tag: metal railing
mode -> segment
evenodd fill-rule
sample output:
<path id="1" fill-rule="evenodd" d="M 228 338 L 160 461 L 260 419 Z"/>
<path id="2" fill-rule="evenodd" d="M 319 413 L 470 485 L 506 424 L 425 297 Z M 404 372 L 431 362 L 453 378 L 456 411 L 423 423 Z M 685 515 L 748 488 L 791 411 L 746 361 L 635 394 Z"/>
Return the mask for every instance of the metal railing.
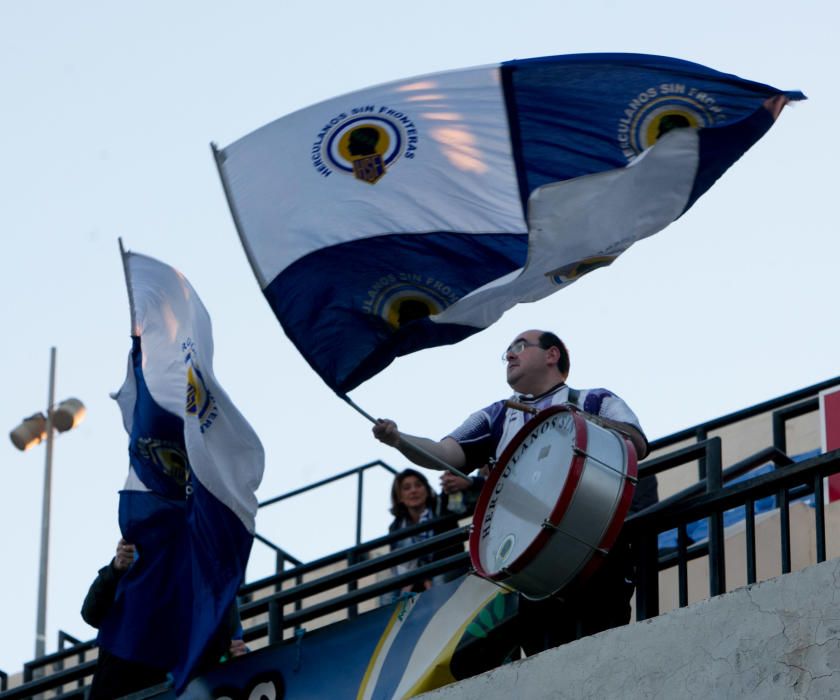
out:
<path id="1" fill-rule="evenodd" d="M 86 654 L 96 647 L 94 640 L 82 642 L 59 630 L 59 651 L 38 658 L 24 664 L 22 677 L 25 684 L 32 681 L 45 671 L 49 670 L 53 673 L 64 670 L 66 661 L 75 656 L 79 665 L 86 663 Z M 66 646 L 66 642 L 71 642 L 71 646 Z"/>
<path id="2" fill-rule="evenodd" d="M 773 411 L 779 414 L 780 425 L 797 416 L 818 409 L 818 396 L 821 391 L 840 385 L 840 375 L 833 378 L 746 408 L 710 420 L 657 439 L 650 443 L 651 453 L 689 439 L 700 441 L 705 440 L 711 432 L 768 412 Z M 783 430 L 777 434 L 775 427 L 777 419 L 774 418 L 774 446 L 786 452 Z M 807 404 L 795 408 L 788 405 L 808 398 Z"/>
<path id="3" fill-rule="evenodd" d="M 364 473 L 369 469 L 379 467 L 394 475 L 398 474 L 397 470 L 382 460 L 375 460 L 329 477 L 260 502 L 257 508 L 263 508 L 293 497 L 301 495 L 335 482 L 355 475 L 357 479 L 355 541 L 356 545 L 361 544 L 362 519 L 364 488 Z M 264 544 L 275 551 L 276 559 L 276 568 L 278 572 L 283 570 L 287 562 L 297 566 L 301 565 L 300 561 L 262 535 L 255 534 L 255 539 Z"/>
<path id="4" fill-rule="evenodd" d="M 684 497 L 668 499 L 628 518 L 625 527 L 636 552 L 638 569 L 641 574 L 636 593 L 637 619 L 645 619 L 659 614 L 658 587 L 658 572 L 676 565 L 678 570 L 679 607 L 687 606 L 687 561 L 707 555 L 709 562 L 709 597 L 718 595 L 726 590 L 722 519 L 724 511 L 745 506 L 747 584 L 756 583 L 755 502 L 768 496 L 775 496 L 779 502 L 781 574 L 791 572 L 790 523 L 789 505 L 791 493 L 814 495 L 816 560 L 822 563 L 826 558 L 825 511 L 823 496 L 823 479 L 840 471 L 840 451 L 835 451 L 796 463 L 786 463 L 784 456 L 775 455 L 782 465 L 772 471 L 725 486 L 719 459 L 720 439 L 714 438 L 684 451 L 682 463 L 697 458 L 697 451 L 705 453 L 708 474 L 705 492 L 697 492 L 693 486 Z M 686 529 L 687 525 L 702 518 L 709 520 L 708 540 L 689 547 Z M 656 542 L 658 534 L 674 528 L 678 530 L 677 552 L 657 553 Z M 731 468 L 733 475 L 737 466 L 742 474 L 750 462 L 759 462 L 763 452 Z"/>
<path id="5" fill-rule="evenodd" d="M 264 614 L 268 614 L 268 623 L 246 629 L 245 637 L 248 642 L 266 635 L 270 644 L 283 640 L 283 630 L 344 609 L 349 619 L 355 617 L 358 604 L 402 587 L 467 565 L 469 555 L 465 552 L 416 569 L 406 574 L 391 576 L 387 579 L 359 588 L 362 579 L 383 572 L 388 572 L 398 564 L 463 543 L 468 537 L 468 527 L 457 527 L 458 516 L 450 515 L 443 518 L 407 528 L 325 557 L 298 568 L 276 574 L 246 585 L 240 590 L 240 594 L 249 595 L 259 590 L 274 589 L 274 593 L 240 605 L 240 615 L 244 626 L 247 621 Z M 372 551 L 386 547 L 426 530 L 448 526 L 454 529 L 422 541 L 373 558 L 369 556 Z M 304 599 L 337 588 L 346 588 L 333 598 L 304 608 L 301 604 Z M 345 567 L 305 582 L 302 578 L 313 572 L 332 569 L 339 563 L 347 563 Z M 283 590 L 283 583 L 295 580 L 295 587 Z M 295 611 L 284 615 L 284 607 L 293 603 Z"/>
<path id="6" fill-rule="evenodd" d="M 23 670 L 23 684 L 10 690 L 4 688 L 0 695 L 3 700 L 21 700 L 54 690 L 55 697 L 68 698 L 82 698 L 85 692 L 85 681 L 95 672 L 96 660 L 87 660 L 87 654 L 95 648 L 95 641 L 80 642 L 69 634 L 59 631 L 59 651 L 25 663 Z M 65 668 L 66 662 L 75 656 L 77 663 L 69 668 Z M 75 689 L 64 692 L 63 686 L 75 683 Z M 64 647 L 67 642 L 73 646 Z"/>
<path id="7" fill-rule="evenodd" d="M 673 566 L 678 568 L 681 605 L 687 605 L 686 564 L 690 559 L 705 556 L 709 558 L 709 596 L 717 595 L 727 590 L 724 564 L 722 514 L 733 507 L 746 506 L 769 495 L 783 495 L 797 489 L 815 493 L 817 560 L 825 561 L 825 524 L 822 503 L 822 479 L 840 471 L 840 450 L 791 464 L 784 455 L 765 450 L 727 470 L 726 476 L 734 477 L 766 456 L 777 459 L 779 466 L 775 471 L 726 485 L 720 462 L 720 438 L 713 438 L 644 463 L 639 470 L 644 477 L 703 457 L 708 470 L 704 489 L 690 488 L 681 497 L 668 499 L 628 518 L 625 527 L 639 564 L 636 598 L 637 620 L 658 615 L 658 572 Z M 240 591 L 245 596 L 269 588 L 270 594 L 242 604 L 239 611 L 246 627 L 246 641 L 264 639 L 272 645 L 283 640 L 283 631 L 339 611 L 349 611 L 355 605 L 406 585 L 467 566 L 469 557 L 465 551 L 399 575 L 364 585 L 363 579 L 420 556 L 462 544 L 468 536 L 468 527 L 457 527 L 457 516 L 448 516 L 452 530 L 370 559 L 370 553 L 442 522 L 433 521 L 391 534 L 246 585 Z M 90 641 L 27 664 L 26 685 L 0 694 L 0 700 L 17 700 L 85 678 L 92 673 L 96 662 L 88 661 L 43 678 L 31 679 L 35 667 L 59 666 L 61 661 L 93 646 Z M 710 521 L 708 542 L 686 547 L 685 526 L 703 517 Z M 657 552 L 657 534 L 676 527 L 682 533 L 677 553 Z M 283 590 L 284 583 L 349 560 L 352 553 L 358 562 Z M 747 508 L 747 558 L 755 578 L 754 520 Z M 334 591 L 316 604 L 298 606 L 305 598 Z M 781 549 L 790 548 L 784 542 L 789 523 L 782 527 Z M 788 517 L 784 508 L 779 512 L 784 523 Z M 256 622 L 257 617 L 267 615 L 268 622 Z M 789 559 L 783 565 L 783 573 L 790 570 Z"/>
<path id="8" fill-rule="evenodd" d="M 281 642 L 283 630 L 340 610 L 349 611 L 357 604 L 409 584 L 468 565 L 468 554 L 464 552 L 360 589 L 354 585 L 365 577 L 380 571 L 387 571 L 398 564 L 467 541 L 468 527 L 458 527 L 457 516 L 448 516 L 402 530 L 243 586 L 240 590 L 240 601 L 263 589 L 274 589 L 274 593 L 251 602 L 240 602 L 240 614 L 245 630 L 244 640 L 248 642 L 266 638 L 271 643 Z M 76 682 L 81 688 L 95 670 L 96 660 L 85 661 L 83 655 L 95 648 L 95 640 L 77 644 L 29 662 L 24 667 L 24 685 L 0 693 L 0 700 L 20 700 Z M 418 544 L 404 547 L 378 557 L 368 558 L 371 552 L 429 529 L 453 526 L 450 531 L 424 540 Z M 306 575 L 345 561 L 353 557 L 360 562 L 283 591 L 282 584 L 290 580 L 299 581 Z M 347 591 L 321 603 L 303 608 L 300 604 L 305 598 L 338 587 L 347 587 Z M 268 612 L 269 622 L 248 626 L 247 622 Z M 72 657 L 78 657 L 81 663 L 65 669 L 63 664 Z M 290 603 L 296 608 L 292 614 L 284 614 L 283 607 Z M 59 697 L 76 697 L 76 691 L 59 695 Z M 37 677 L 40 670 L 50 670 L 47 674 Z M 65 641 L 71 641 L 70 636 L 65 634 Z"/>
<path id="9" fill-rule="evenodd" d="M 687 604 L 687 562 L 704 556 L 709 558 L 709 596 L 717 595 L 727 590 L 723 550 L 723 512 L 735 507 L 745 507 L 747 583 L 756 582 L 755 501 L 770 495 L 776 496 L 781 522 L 780 550 L 782 574 L 791 571 L 789 502 L 792 498 L 813 492 L 816 521 L 815 530 L 817 561 L 825 561 L 826 553 L 823 478 L 840 470 L 840 452 L 832 452 L 796 464 L 786 453 L 786 422 L 818 409 L 818 392 L 840 384 L 838 377 L 652 441 L 651 451 L 659 451 L 691 438 L 697 443 L 643 462 L 639 468 L 640 477 L 655 475 L 697 460 L 699 467 L 699 482 L 626 520 L 625 527 L 639 565 L 636 595 L 637 619 L 645 619 L 659 613 L 658 572 L 677 566 L 680 607 Z M 437 561 L 407 573 L 360 587 L 361 580 L 427 553 L 465 542 L 468 529 L 460 528 L 371 559 L 371 552 L 436 524 L 428 523 L 364 543 L 360 542 L 364 471 L 379 466 L 396 475 L 397 469 L 377 460 L 259 503 L 262 508 L 350 476 L 357 475 L 356 545 L 305 564 L 260 534 L 255 537 L 275 551 L 277 561 L 276 574 L 245 585 L 239 590 L 243 623 L 267 614 L 268 621 L 246 627 L 246 640 L 266 639 L 270 644 L 282 641 L 284 630 L 341 610 L 353 618 L 358 604 L 417 581 L 467 565 L 467 552 Z M 0 672 L 0 700 L 24 698 L 75 682 L 79 688 L 96 666 L 84 656 L 96 645 L 91 641 L 81 643 L 65 633 L 60 633 L 58 652 L 24 664 L 24 685 L 7 691 L 5 673 Z M 773 445 L 723 470 L 720 437 L 707 438 L 711 431 L 772 411 Z M 710 523 L 707 541 L 689 544 L 686 526 L 703 518 Z M 658 552 L 658 534 L 677 528 L 677 551 Z M 773 462 L 776 470 L 732 484 L 726 483 L 767 462 Z M 303 599 L 335 589 L 342 590 L 316 604 L 304 606 Z M 317 577 L 317 572 L 344 563 L 344 568 Z M 53 673 L 35 679 L 36 671 L 52 666 Z M 64 661 L 76 656 L 76 666 L 63 669 Z M 272 592 L 253 601 L 254 594 L 268 589 Z M 282 586 L 291 580 L 295 585 L 285 591 Z"/>

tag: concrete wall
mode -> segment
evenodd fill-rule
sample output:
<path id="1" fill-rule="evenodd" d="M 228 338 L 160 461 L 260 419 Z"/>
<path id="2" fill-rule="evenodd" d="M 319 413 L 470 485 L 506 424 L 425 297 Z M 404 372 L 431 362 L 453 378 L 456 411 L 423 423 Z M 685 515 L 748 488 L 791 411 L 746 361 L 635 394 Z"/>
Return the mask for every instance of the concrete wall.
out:
<path id="1" fill-rule="evenodd" d="M 643 621 L 587 638 L 420 696 L 424 700 L 549 700 L 592 698 L 640 698 L 685 699 L 696 698 L 807 699 L 838 698 L 840 687 L 840 561 L 829 561 Z"/>

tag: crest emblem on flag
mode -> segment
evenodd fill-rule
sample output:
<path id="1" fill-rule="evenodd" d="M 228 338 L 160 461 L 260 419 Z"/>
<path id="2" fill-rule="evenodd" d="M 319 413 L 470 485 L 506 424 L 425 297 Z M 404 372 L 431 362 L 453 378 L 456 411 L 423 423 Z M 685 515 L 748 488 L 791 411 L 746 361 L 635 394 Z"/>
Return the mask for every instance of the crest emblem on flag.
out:
<path id="1" fill-rule="evenodd" d="M 147 460 L 159 469 L 181 487 L 185 486 L 189 480 L 189 462 L 181 446 L 171 441 L 142 437 L 136 441 L 135 449 L 137 458 Z"/>
<path id="2" fill-rule="evenodd" d="M 356 179 L 372 184 L 378 182 L 401 157 L 413 159 L 418 139 L 416 126 L 410 116 L 403 112 L 386 106 L 367 105 L 353 108 L 336 116 L 322 129 L 313 145 L 313 161 L 325 177 L 332 170 L 353 175 Z"/>
<path id="3" fill-rule="evenodd" d="M 382 318 L 392 329 L 396 330 L 411 322 L 440 312 L 454 302 L 464 293 L 460 290 L 454 289 L 440 280 L 413 273 L 399 273 L 385 276 L 377 281 L 367 292 L 367 298 L 362 307 L 364 311 Z"/>
<path id="4" fill-rule="evenodd" d="M 183 346 L 185 354 L 184 362 L 187 368 L 186 413 L 195 416 L 200 422 L 200 429 L 202 433 L 209 428 L 218 416 L 218 410 L 215 398 L 207 385 L 202 372 L 197 362 L 195 346 L 191 339 L 187 339 Z"/>
<path id="5" fill-rule="evenodd" d="M 676 128 L 703 128 L 727 121 L 727 116 L 718 98 L 701 88 L 680 82 L 670 82 L 647 88 L 640 92 L 627 103 L 618 127 L 618 141 L 628 162 L 651 146 L 667 133 Z"/>
<path id="6" fill-rule="evenodd" d="M 592 256 L 583 260 L 574 262 L 570 264 L 544 274 L 553 282 L 558 285 L 565 285 L 575 280 L 581 276 L 602 267 L 608 266 L 616 259 L 617 255 Z"/>

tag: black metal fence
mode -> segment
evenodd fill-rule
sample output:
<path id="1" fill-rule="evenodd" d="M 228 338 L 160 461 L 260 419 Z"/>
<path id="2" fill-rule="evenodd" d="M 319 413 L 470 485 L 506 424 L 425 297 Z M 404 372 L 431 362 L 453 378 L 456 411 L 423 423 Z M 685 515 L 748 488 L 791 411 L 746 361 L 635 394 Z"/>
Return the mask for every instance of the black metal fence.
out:
<path id="1" fill-rule="evenodd" d="M 764 450 L 725 471 L 721 470 L 719 438 L 714 438 L 643 465 L 642 470 L 645 474 L 658 473 L 674 465 L 705 457 L 707 476 L 700 489 L 694 487 L 628 518 L 625 525 L 637 556 L 637 568 L 640 574 L 636 594 L 637 619 L 642 620 L 659 614 L 659 572 L 677 566 L 679 603 L 681 607 L 688 604 L 687 565 L 690 560 L 708 556 L 709 570 L 709 597 L 726 592 L 723 517 L 725 511 L 741 506 L 745 507 L 745 553 L 748 584 L 756 583 L 755 502 L 768 496 L 777 497 L 781 528 L 780 542 L 781 574 L 791 572 L 790 518 L 789 505 L 792 497 L 814 494 L 816 560 L 821 563 L 826 557 L 825 512 L 823 497 L 823 478 L 840 471 L 840 451 L 834 451 L 795 464 L 775 448 Z M 689 545 L 686 529 L 689 524 L 704 518 L 709 522 L 707 541 Z M 777 464 L 774 471 L 732 484 L 724 484 L 725 477 L 733 478 L 769 460 Z M 657 546 L 657 535 L 675 527 L 678 533 L 676 552 L 659 552 Z"/>
<path id="2" fill-rule="evenodd" d="M 398 473 L 396 469 L 383 461 L 376 460 L 339 473 L 335 475 L 266 500 L 259 503 L 258 508 L 264 508 L 280 502 L 315 490 L 343 479 L 356 477 L 356 502 L 355 541 L 356 545 L 361 545 L 361 537 L 364 493 L 364 478 L 366 471 L 379 467 L 394 476 Z M 276 572 L 281 572 L 287 563 L 297 566 L 301 566 L 302 562 L 262 535 L 256 534 L 255 539 L 273 550 L 276 556 Z"/>
<path id="3" fill-rule="evenodd" d="M 650 459 L 640 465 L 640 476 L 656 475 L 696 461 L 699 466 L 697 483 L 626 520 L 625 528 L 637 560 L 636 616 L 639 621 L 659 614 L 659 573 L 676 566 L 680 607 L 688 604 L 688 561 L 707 556 L 709 564 L 709 597 L 726 592 L 723 513 L 735 507 L 745 507 L 747 583 L 756 582 L 755 502 L 770 495 L 775 496 L 781 522 L 780 553 L 782 574 L 791 571 L 791 552 L 789 506 L 791 499 L 813 493 L 817 562 L 826 559 L 825 512 L 823 502 L 823 478 L 840 470 L 840 450 L 795 463 L 786 453 L 786 422 L 818 409 L 817 393 L 840 383 L 840 377 L 654 441 L 651 447 L 658 452 L 691 438 L 696 443 Z M 360 604 L 412 583 L 467 566 L 469 560 L 466 551 L 400 575 L 388 575 L 397 564 L 465 542 L 469 527 L 457 525 L 456 516 L 447 516 L 454 530 L 390 552 L 390 544 L 435 525 L 424 524 L 360 544 L 362 473 L 378 465 L 394 473 L 395 469 L 382 462 L 373 462 L 262 503 L 266 506 L 353 474 L 358 478 L 357 545 L 306 564 L 264 539 L 277 553 L 277 573 L 241 587 L 240 610 L 247 641 L 263 640 L 271 644 L 281 641 L 285 632 L 334 613 L 353 618 Z M 61 632 L 58 652 L 27 663 L 24 668 L 24 685 L 5 691 L 6 677 L 0 672 L 0 700 L 20 699 L 54 689 L 60 697 L 81 697 L 83 681 L 91 675 L 96 662 L 90 660 L 94 642 L 80 642 Z M 723 470 L 720 437 L 707 437 L 715 430 L 772 411 L 773 444 Z M 702 519 L 708 520 L 708 536 L 703 542 L 689 543 L 687 525 Z M 677 547 L 669 552 L 658 550 L 659 534 L 677 528 Z M 770 461 L 775 470 L 732 484 L 734 479 Z M 314 595 L 321 600 L 306 603 Z"/>

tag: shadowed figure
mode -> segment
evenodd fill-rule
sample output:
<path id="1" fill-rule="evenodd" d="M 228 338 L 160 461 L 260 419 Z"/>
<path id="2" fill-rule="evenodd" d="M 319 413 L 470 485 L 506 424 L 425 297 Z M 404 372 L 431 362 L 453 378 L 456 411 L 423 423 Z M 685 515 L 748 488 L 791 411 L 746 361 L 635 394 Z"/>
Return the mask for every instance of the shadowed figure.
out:
<path id="1" fill-rule="evenodd" d="M 423 301 L 412 299 L 403 300 L 399 305 L 397 326 L 401 327 L 407 323 L 424 318 L 429 316 L 431 311 L 428 305 Z"/>
<path id="2" fill-rule="evenodd" d="M 348 144 L 348 150 L 351 155 L 355 157 L 360 157 L 374 155 L 376 152 L 376 147 L 380 138 L 377 130 L 371 127 L 361 127 L 351 132 Z"/>
<path id="3" fill-rule="evenodd" d="M 685 116 L 678 114 L 671 114 L 669 115 L 665 115 L 659 122 L 657 134 L 657 140 L 670 131 L 679 128 L 684 128 L 692 126 L 689 121 Z"/>

